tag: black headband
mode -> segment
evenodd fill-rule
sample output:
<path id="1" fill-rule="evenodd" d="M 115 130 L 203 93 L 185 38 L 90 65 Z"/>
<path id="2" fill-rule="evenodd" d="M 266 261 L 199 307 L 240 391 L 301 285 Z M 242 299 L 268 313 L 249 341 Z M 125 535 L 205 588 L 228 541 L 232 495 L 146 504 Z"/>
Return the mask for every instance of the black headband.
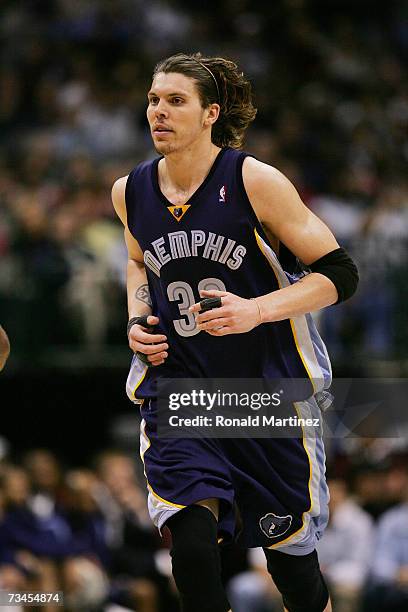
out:
<path id="1" fill-rule="evenodd" d="M 193 59 L 203 67 L 211 76 L 215 84 L 217 92 L 218 101 L 219 105 L 221 102 L 220 97 L 220 93 L 218 84 L 214 74 L 213 73 L 207 66 L 197 59 L 195 58 L 191 58 Z"/>

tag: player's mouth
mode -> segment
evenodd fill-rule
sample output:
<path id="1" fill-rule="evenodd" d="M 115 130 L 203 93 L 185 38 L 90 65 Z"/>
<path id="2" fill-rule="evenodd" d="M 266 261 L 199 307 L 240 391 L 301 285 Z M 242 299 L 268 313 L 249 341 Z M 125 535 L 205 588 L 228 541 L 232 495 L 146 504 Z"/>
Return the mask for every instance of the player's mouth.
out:
<path id="1" fill-rule="evenodd" d="M 163 136 L 169 134 L 173 132 L 174 131 L 164 125 L 155 125 L 152 131 L 153 135 L 158 136 Z"/>

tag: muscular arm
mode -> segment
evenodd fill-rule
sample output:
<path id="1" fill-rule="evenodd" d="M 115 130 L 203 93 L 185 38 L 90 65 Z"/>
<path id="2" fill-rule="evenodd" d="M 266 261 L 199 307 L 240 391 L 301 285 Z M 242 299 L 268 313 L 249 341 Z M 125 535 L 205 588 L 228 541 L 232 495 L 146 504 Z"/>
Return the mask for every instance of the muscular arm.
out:
<path id="1" fill-rule="evenodd" d="M 125 192 L 127 177 L 122 177 L 115 182 L 112 189 L 112 200 L 115 210 L 122 222 L 125 228 L 124 235 L 128 252 L 127 275 L 127 285 L 128 307 L 129 318 L 142 315 L 151 314 L 151 304 L 142 251 L 138 243 L 129 230 L 127 226 L 127 220 L 125 200 Z"/>
<path id="2" fill-rule="evenodd" d="M 10 352 L 10 345 L 8 337 L 4 329 L 0 326 L 0 371 L 3 369 L 6 362 L 9 356 Z"/>
<path id="3" fill-rule="evenodd" d="M 129 230 L 125 227 L 125 241 L 128 247 L 129 256 L 127 266 L 127 295 L 129 319 L 136 316 L 147 315 L 151 315 L 151 302 L 146 273 L 143 261 L 135 257 L 135 252 L 133 242 L 136 242 L 130 234 Z"/>
<path id="4" fill-rule="evenodd" d="M 274 168 L 248 157 L 243 164 L 243 178 L 245 187 L 255 212 L 271 237 L 276 241 L 280 241 L 306 265 L 310 264 L 338 247 L 337 241 L 327 226 L 303 204 L 295 188 L 285 176 Z M 276 321 L 300 315 L 334 304 L 338 299 L 337 291 L 331 280 L 319 273 L 311 273 L 295 284 L 258 298 L 257 301 L 260 307 L 262 321 Z"/>
<path id="5" fill-rule="evenodd" d="M 128 230 L 125 197 L 125 192 L 127 177 L 122 177 L 115 182 L 112 189 L 112 200 L 115 210 L 125 227 L 124 234 L 128 252 L 127 273 L 127 291 L 129 319 L 138 316 L 149 315 L 148 324 L 155 327 L 159 322 L 158 317 L 151 316 L 152 310 L 146 272 L 144 264 L 143 253 L 137 241 Z M 146 354 L 153 365 L 160 365 L 168 356 L 167 352 L 166 335 L 147 333 L 145 329 L 139 325 L 132 325 L 129 334 L 129 346 L 135 352 L 140 352 Z"/>

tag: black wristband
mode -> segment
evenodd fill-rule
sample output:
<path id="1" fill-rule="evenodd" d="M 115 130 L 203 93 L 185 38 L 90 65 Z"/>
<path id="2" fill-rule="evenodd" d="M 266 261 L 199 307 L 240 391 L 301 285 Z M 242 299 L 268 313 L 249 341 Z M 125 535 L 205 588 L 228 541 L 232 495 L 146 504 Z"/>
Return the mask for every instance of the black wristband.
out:
<path id="1" fill-rule="evenodd" d="M 147 317 L 151 315 L 144 315 L 140 316 L 133 317 L 128 321 L 127 328 L 127 335 L 128 337 L 131 329 L 131 328 L 134 324 L 138 324 L 142 326 L 147 328 L 151 328 L 152 327 L 148 325 L 147 321 Z"/>
<path id="2" fill-rule="evenodd" d="M 359 280 L 359 276 L 357 268 L 353 261 L 349 256 L 343 247 L 339 247 L 325 255 L 308 266 L 312 272 L 320 273 L 330 279 L 336 287 L 338 296 L 337 304 L 349 298 L 355 293 Z"/>
<path id="3" fill-rule="evenodd" d="M 140 325 L 150 330 L 152 330 L 154 326 L 148 325 L 147 321 L 148 315 L 139 316 L 133 317 L 128 321 L 127 328 L 127 332 L 128 338 L 132 326 L 136 324 Z M 141 361 L 146 365 L 150 367 L 153 364 L 148 360 L 148 356 L 140 352 L 136 352 L 136 355 L 140 361 Z"/>

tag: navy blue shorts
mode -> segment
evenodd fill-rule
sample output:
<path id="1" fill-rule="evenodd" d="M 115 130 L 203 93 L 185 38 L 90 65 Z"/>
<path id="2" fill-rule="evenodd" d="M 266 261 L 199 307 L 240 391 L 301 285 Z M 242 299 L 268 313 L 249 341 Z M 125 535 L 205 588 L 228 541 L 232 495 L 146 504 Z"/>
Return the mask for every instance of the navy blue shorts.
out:
<path id="1" fill-rule="evenodd" d="M 307 554 L 313 550 L 327 523 L 328 517 L 328 491 L 325 479 L 325 455 L 321 438 L 304 429 L 303 438 L 266 438 L 212 439 L 208 438 L 178 439 L 158 438 L 155 401 L 151 399 L 141 409 L 141 455 L 144 465 L 148 489 L 148 505 L 151 518 L 160 531 L 168 518 L 181 509 L 204 499 L 215 498 L 220 501 L 219 536 L 225 539 L 234 538 L 245 547 L 266 547 L 297 555 Z M 320 409 L 313 398 L 295 405 L 298 415 L 306 419 L 318 415 Z"/>

